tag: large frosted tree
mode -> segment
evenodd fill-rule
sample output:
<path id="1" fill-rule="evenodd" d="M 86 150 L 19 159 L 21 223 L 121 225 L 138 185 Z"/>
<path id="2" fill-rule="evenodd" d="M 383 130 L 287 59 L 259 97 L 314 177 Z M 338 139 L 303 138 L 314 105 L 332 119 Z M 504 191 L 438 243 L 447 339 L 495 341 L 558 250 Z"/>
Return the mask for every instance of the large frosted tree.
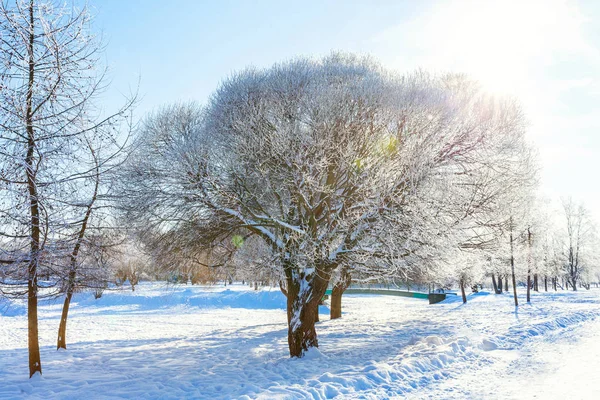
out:
<path id="1" fill-rule="evenodd" d="M 388 274 L 417 265 L 428 254 L 437 254 L 451 225 L 468 213 L 469 203 L 458 202 L 451 207 L 439 208 L 445 190 L 452 190 L 467 164 L 490 151 L 496 137 L 520 129 L 521 115 L 517 108 L 483 95 L 476 86 L 459 76 L 433 77 L 423 72 L 399 77 L 370 60 L 340 53 L 318 60 L 300 58 L 262 70 L 248 69 L 228 78 L 213 95 L 206 109 L 195 105 L 175 105 L 149 117 L 140 133 L 138 147 L 127 169 L 124 192 L 128 194 L 127 217 L 138 222 L 141 229 L 154 232 L 187 231 L 207 246 L 235 233 L 260 238 L 273 251 L 285 277 L 287 293 L 288 341 L 291 356 L 300 357 L 310 348 L 318 345 L 315 321 L 319 303 L 335 270 L 342 265 L 362 266 L 361 274 Z"/>

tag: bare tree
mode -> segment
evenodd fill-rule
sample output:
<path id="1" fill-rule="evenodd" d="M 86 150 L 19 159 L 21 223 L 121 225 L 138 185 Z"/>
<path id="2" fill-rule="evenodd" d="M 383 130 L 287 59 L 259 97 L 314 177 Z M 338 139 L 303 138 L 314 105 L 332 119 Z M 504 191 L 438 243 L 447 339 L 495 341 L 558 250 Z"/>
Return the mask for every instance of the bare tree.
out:
<path id="1" fill-rule="evenodd" d="M 64 224 L 66 228 L 60 241 L 67 254 L 59 271 L 59 278 L 63 281 L 61 289 L 65 294 L 65 298 L 58 332 L 57 349 L 66 349 L 66 327 L 71 299 L 76 290 L 85 288 L 102 289 L 107 285 L 105 281 L 108 277 L 105 273 L 106 265 L 103 260 L 106 255 L 106 249 L 110 247 L 114 248 L 124 241 L 116 235 L 103 233 L 103 230 L 112 230 L 111 220 L 115 220 L 109 212 L 110 208 L 106 200 L 111 194 L 110 176 L 116 167 L 123 162 L 125 153 L 123 151 L 126 140 L 120 143 L 113 141 L 111 135 L 99 135 L 93 140 L 86 140 L 89 156 L 89 168 L 84 168 L 85 172 L 81 177 L 74 173 L 71 182 L 72 192 L 78 195 L 65 200 L 72 204 L 71 220 L 66 220 Z M 115 127 L 119 119 L 116 115 L 96 126 L 97 133 L 102 129 L 110 129 Z M 87 165 L 84 161 L 80 159 L 80 165 Z M 84 257 L 79 257 L 82 252 Z"/>
<path id="2" fill-rule="evenodd" d="M 29 367 L 30 375 L 42 372 L 38 339 L 37 308 L 40 272 L 49 277 L 59 270 L 65 255 L 65 247 L 60 242 L 65 227 L 73 228 L 69 221 L 80 207 L 74 204 L 72 196 L 76 180 L 81 182 L 95 173 L 95 167 L 85 171 L 79 161 L 88 148 L 87 142 L 102 136 L 109 142 L 115 133 L 113 122 L 130 104 L 114 115 L 104 116 L 92 107 L 92 100 L 103 88 L 105 70 L 98 70 L 100 48 L 89 29 L 90 17 L 85 7 L 79 10 L 56 5 L 51 1 L 17 0 L 0 4 L 0 184 L 0 218 L 3 228 L 2 237 L 8 242 L 7 246 L 18 258 L 12 260 L 12 283 L 27 281 Z"/>
<path id="3" fill-rule="evenodd" d="M 592 259 L 592 246 L 595 241 L 595 227 L 589 213 L 583 204 L 578 204 L 570 199 L 563 199 L 562 204 L 566 221 L 566 240 L 564 254 L 564 264 L 568 283 L 574 291 L 577 291 L 577 285 L 581 279 L 585 269 L 591 267 L 590 262 Z"/>

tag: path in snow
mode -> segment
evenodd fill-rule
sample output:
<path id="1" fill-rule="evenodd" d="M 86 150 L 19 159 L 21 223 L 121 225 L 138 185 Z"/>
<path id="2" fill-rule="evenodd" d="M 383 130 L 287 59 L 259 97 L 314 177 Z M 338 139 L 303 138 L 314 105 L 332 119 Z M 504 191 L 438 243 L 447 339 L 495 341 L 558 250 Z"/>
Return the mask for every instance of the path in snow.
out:
<path id="1" fill-rule="evenodd" d="M 600 319 L 573 326 L 569 329 L 560 329 L 531 341 L 519 349 L 498 351 L 496 362 L 485 368 L 462 375 L 456 379 L 451 379 L 409 396 L 408 399 L 495 399 L 594 400 L 600 398 L 600 382 L 597 377 L 600 372 Z"/>

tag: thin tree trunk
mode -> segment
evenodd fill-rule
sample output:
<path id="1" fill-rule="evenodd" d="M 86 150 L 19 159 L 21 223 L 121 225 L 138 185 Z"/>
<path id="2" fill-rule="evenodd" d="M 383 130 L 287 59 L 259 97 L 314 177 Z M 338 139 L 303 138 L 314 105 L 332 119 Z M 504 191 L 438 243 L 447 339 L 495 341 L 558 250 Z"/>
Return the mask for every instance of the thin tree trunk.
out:
<path id="1" fill-rule="evenodd" d="M 511 224 L 510 239 L 510 249 L 511 255 L 510 259 L 511 267 L 512 279 L 514 298 L 515 305 L 517 308 L 518 304 L 517 292 L 516 281 L 515 271 L 514 258 L 514 250 L 513 235 L 512 228 L 513 230 L 512 221 L 512 217 L 510 223 Z"/>
<path id="2" fill-rule="evenodd" d="M 545 292 L 548 292 L 548 287 L 547 276 L 544 276 L 544 282 Z"/>
<path id="3" fill-rule="evenodd" d="M 528 270 L 527 281 L 527 303 L 530 303 L 531 284 L 531 276 L 529 271 Z"/>
<path id="4" fill-rule="evenodd" d="M 533 283 L 533 287 L 534 291 L 539 292 L 539 288 L 538 275 L 537 273 L 534 274 Z"/>
<path id="5" fill-rule="evenodd" d="M 34 262 L 30 262 L 28 285 L 28 340 L 29 362 L 29 372 L 31 377 L 37 372 L 42 373 L 38 334 L 37 291 L 38 287 L 37 282 L 36 268 L 30 266 Z"/>
<path id="6" fill-rule="evenodd" d="M 495 294 L 499 294 L 500 293 L 498 289 L 498 287 L 495 276 L 496 275 L 492 274 L 492 278 L 493 288 Z"/>
<path id="7" fill-rule="evenodd" d="M 69 308 L 73 293 L 73 290 L 69 286 L 64 302 L 62 312 L 61 319 L 59 327 L 57 343 L 57 350 L 61 348 L 66 350 L 66 331 Z M 74 280 L 74 273 L 73 278 Z"/>
<path id="8" fill-rule="evenodd" d="M 36 143 L 33 121 L 33 96 L 35 63 L 34 56 L 34 1 L 31 0 L 29 6 L 29 20 L 30 28 L 29 32 L 28 87 L 26 98 L 26 114 L 27 152 L 25 163 L 29 200 L 31 232 L 30 247 L 30 258 L 28 268 L 28 336 L 29 370 L 31 378 L 37 372 L 42 373 L 41 361 L 39 345 L 38 320 L 38 279 L 37 274 L 40 246 L 40 218 L 36 174 L 34 163 L 34 154 Z"/>
<path id="9" fill-rule="evenodd" d="M 332 290 L 331 302 L 330 307 L 330 319 L 336 319 L 342 317 L 342 296 L 346 289 L 350 286 L 351 282 L 351 275 L 345 267 L 341 272 L 339 281 L 335 284 Z"/>
<path id="10" fill-rule="evenodd" d="M 318 305 L 327 288 L 329 280 L 329 275 L 323 271 L 318 270 L 311 274 L 305 275 L 305 273 L 292 266 L 287 266 L 286 271 L 287 289 L 288 293 L 287 302 L 288 332 L 288 344 L 291 357 L 303 357 L 306 351 L 312 347 L 318 347 L 318 341 L 315 327 L 316 315 L 318 312 Z"/>
<path id="11" fill-rule="evenodd" d="M 89 148 L 95 163 L 95 184 L 93 194 L 87 206 L 85 214 L 70 258 L 71 264 L 71 269 L 69 273 L 67 291 L 63 307 L 59 328 L 57 342 L 57 350 L 61 348 L 66 349 L 66 331 L 67 321 L 71 299 L 75 290 L 76 277 L 77 271 L 77 259 L 90 217 L 93 210 L 93 206 L 97 198 L 99 186 L 99 165 L 98 160 L 91 144 L 88 143 Z M 132 289 L 134 288 L 132 280 Z"/>
<path id="12" fill-rule="evenodd" d="M 528 247 L 527 262 L 528 266 L 527 277 L 527 303 L 530 303 L 531 297 L 530 298 L 531 290 L 531 261 L 532 263 L 531 256 L 531 248 L 532 236 L 531 231 L 528 227 Z M 511 263 L 512 261 L 512 246 L 511 248 Z M 514 278 L 514 266 L 513 268 L 513 280 Z M 515 292 L 515 300 L 516 298 L 516 290 Z"/>
<path id="13" fill-rule="evenodd" d="M 463 304 L 465 304 L 467 303 L 467 299 L 465 291 L 464 283 L 463 279 L 460 279 L 460 286 L 463 302 Z"/>
<path id="14" fill-rule="evenodd" d="M 501 275 L 499 273 L 498 278 L 498 294 L 502 294 L 503 292 L 503 280 Z"/>
<path id="15" fill-rule="evenodd" d="M 504 277 L 505 291 L 509 292 L 509 284 L 508 275 L 505 275 Z"/>

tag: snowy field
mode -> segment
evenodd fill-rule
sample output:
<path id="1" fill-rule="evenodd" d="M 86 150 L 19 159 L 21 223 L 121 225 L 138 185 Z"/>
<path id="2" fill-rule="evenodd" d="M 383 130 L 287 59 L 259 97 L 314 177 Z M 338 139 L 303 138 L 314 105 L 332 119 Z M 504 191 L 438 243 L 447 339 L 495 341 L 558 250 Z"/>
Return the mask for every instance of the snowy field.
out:
<path id="1" fill-rule="evenodd" d="M 62 302 L 44 302 L 40 307 L 40 330 L 42 350 L 43 376 L 28 381 L 25 308 L 23 304 L 0 302 L 0 399 L 107 399 L 120 398 L 143 399 L 316 399 L 339 398 L 383 399 L 390 398 L 427 399 L 600 399 L 597 376 L 600 365 L 600 290 L 533 294 L 532 305 L 521 305 L 516 313 L 510 295 L 470 295 L 468 305 L 462 305 L 458 297 L 430 307 L 426 301 L 392 296 L 344 295 L 344 315 L 342 320 L 328 321 L 328 311 L 324 306 L 318 328 L 320 348 L 311 352 L 303 359 L 289 359 L 286 336 L 285 298 L 277 289 L 256 292 L 241 286 L 219 287 L 166 286 L 159 284 L 141 284 L 136 291 L 106 292 L 99 301 L 86 293 L 76 295 L 71 311 L 68 330 L 68 350 L 57 352 L 54 347 Z"/>

